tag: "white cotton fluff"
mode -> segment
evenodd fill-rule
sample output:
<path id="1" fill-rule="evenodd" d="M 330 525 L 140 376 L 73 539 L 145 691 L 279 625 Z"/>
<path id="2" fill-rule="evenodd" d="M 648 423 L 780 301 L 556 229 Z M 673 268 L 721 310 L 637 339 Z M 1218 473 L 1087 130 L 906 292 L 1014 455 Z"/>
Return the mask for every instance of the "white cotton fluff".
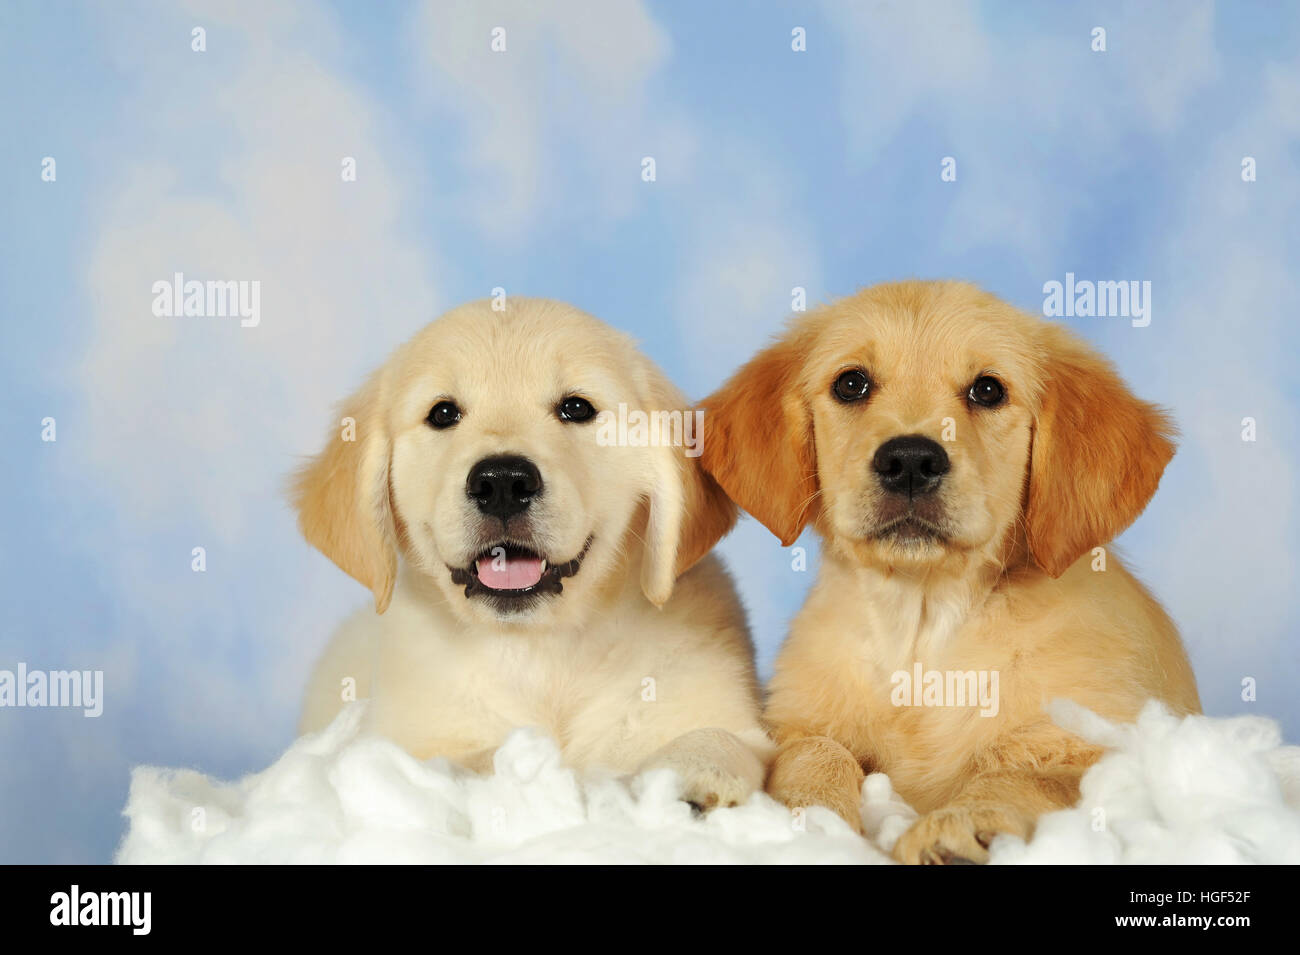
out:
<path id="1" fill-rule="evenodd" d="M 1112 724 L 1069 701 L 1058 701 L 1049 709 L 1058 725 L 1111 748 L 1084 777 L 1077 807 L 1041 816 L 1030 843 L 1006 835 L 995 840 L 992 850 L 993 863 L 1288 864 L 1300 863 L 1300 747 L 1282 746 L 1278 724 L 1263 717 L 1212 718 L 1203 716 L 1176 717 L 1158 702 L 1149 702 L 1134 725 Z"/>
<path id="2" fill-rule="evenodd" d="M 862 819 L 870 840 L 860 838 L 830 811 L 816 807 L 795 815 L 762 794 L 743 805 L 698 817 L 677 798 L 677 780 L 665 769 L 628 780 L 598 772 L 578 773 L 563 766 L 555 742 L 531 729 L 515 731 L 495 755 L 493 775 L 478 776 L 441 759 L 419 762 L 393 744 L 361 732 L 364 704 L 350 704 L 325 731 L 300 738 L 271 768 L 231 784 L 192 771 L 136 768 L 125 813 L 130 826 L 116 858 L 118 863 L 752 863 L 878 864 L 916 815 L 893 791 L 886 775 L 874 773 L 863 786 Z M 1263 718 L 1176 718 L 1153 702 L 1134 726 L 1115 726 L 1070 703 L 1052 709 L 1058 722 L 1081 735 L 1114 748 L 1085 776 L 1079 807 L 1043 816 L 1030 843 L 1004 835 L 993 842 L 993 863 L 1300 862 L 1300 748 L 1281 747 L 1277 725 Z"/>
<path id="3" fill-rule="evenodd" d="M 765 796 L 755 796 L 746 805 L 698 818 L 677 796 L 677 781 L 666 769 L 628 780 L 597 772 L 580 774 L 562 765 L 556 743 L 533 730 L 516 730 L 494 756 L 494 774 L 481 777 L 441 759 L 419 762 L 392 743 L 360 732 L 364 704 L 351 704 L 324 731 L 301 738 L 269 769 L 234 783 L 223 783 L 194 772 L 142 767 L 134 770 L 126 813 L 130 827 L 116 858 L 119 863 L 393 862 L 398 863 L 883 863 L 886 857 L 852 833 L 846 824 L 827 809 L 812 809 L 801 820 Z"/>

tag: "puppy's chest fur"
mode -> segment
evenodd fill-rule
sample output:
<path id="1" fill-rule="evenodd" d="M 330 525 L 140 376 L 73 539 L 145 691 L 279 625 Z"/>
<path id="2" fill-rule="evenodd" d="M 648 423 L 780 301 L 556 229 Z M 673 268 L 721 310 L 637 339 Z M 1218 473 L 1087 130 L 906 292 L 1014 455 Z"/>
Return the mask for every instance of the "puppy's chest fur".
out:
<path id="1" fill-rule="evenodd" d="M 710 561 L 681 579 L 676 597 L 661 610 L 638 598 L 595 609 L 582 625 L 529 632 L 460 625 L 446 609 L 400 586 L 386 615 L 361 612 L 342 628 L 318 668 L 317 683 L 335 687 L 351 676 L 359 697 L 368 698 L 370 728 L 421 758 L 444 756 L 479 770 L 490 769 L 491 754 L 515 728 L 532 727 L 557 740 L 567 764 L 631 771 L 653 752 L 689 730 L 705 726 L 760 734 L 758 701 L 747 636 L 738 604 L 714 592 L 722 569 Z M 328 722 L 333 710 L 308 717 L 316 726 Z"/>
<path id="2" fill-rule="evenodd" d="M 1018 739 L 1028 739 L 1051 724 L 1043 706 L 1057 698 L 1070 698 L 1108 718 L 1129 721 L 1148 696 L 1157 696 L 1184 713 L 1199 710 L 1194 681 L 1174 625 L 1145 591 L 1113 558 L 1106 573 L 1094 573 L 1083 559 L 1058 580 L 1032 570 L 1013 572 L 983 591 L 919 587 L 828 562 L 777 661 L 766 714 L 779 739 L 823 734 L 844 744 L 867 770 L 888 772 L 897 791 L 922 811 L 946 804 L 980 766 L 1016 761 Z M 952 699 L 949 679 L 986 680 L 991 706 L 978 699 Z M 895 696 L 901 674 L 911 688 L 919 675 L 937 674 L 944 687 L 937 701 L 915 691 Z M 1053 753 L 1037 752 L 1030 761 L 1056 758 Z"/>
<path id="3" fill-rule="evenodd" d="M 628 677 L 627 648 L 616 641 L 602 639 L 601 630 L 584 633 L 560 630 L 544 634 L 497 632 L 466 633 L 425 626 L 406 628 L 386 627 L 374 635 L 375 669 L 370 691 L 373 728 L 421 757 L 440 755 L 456 759 L 497 748 L 515 727 L 534 727 L 553 737 L 563 750 L 596 748 L 593 736 L 619 735 L 619 724 L 637 701 L 638 684 Z M 610 670 L 625 675 L 621 686 L 618 679 L 601 680 Z M 590 717 L 593 712 L 601 713 L 606 722 L 599 726 Z M 635 626 L 633 621 L 619 620 L 616 628 Z"/>
<path id="4" fill-rule="evenodd" d="M 888 771 L 896 788 L 907 798 L 943 801 L 962 774 L 958 761 L 967 760 L 1007 721 L 1025 718 L 1023 685 L 1017 702 L 1011 700 L 1027 658 L 1023 647 L 996 638 L 1007 631 L 1013 612 L 1002 595 L 960 584 L 930 588 L 905 579 L 854 575 L 852 581 L 825 574 L 795 624 L 791 640 L 783 650 L 772 685 L 768 714 L 779 735 L 827 735 L 844 743 L 870 770 Z M 971 694 L 956 700 L 949 691 L 958 679 Z M 941 681 L 938 695 L 924 691 L 925 679 Z M 842 599 L 845 588 L 855 593 L 851 604 Z M 1030 690 L 1034 707 L 1038 705 L 1036 691 Z"/>

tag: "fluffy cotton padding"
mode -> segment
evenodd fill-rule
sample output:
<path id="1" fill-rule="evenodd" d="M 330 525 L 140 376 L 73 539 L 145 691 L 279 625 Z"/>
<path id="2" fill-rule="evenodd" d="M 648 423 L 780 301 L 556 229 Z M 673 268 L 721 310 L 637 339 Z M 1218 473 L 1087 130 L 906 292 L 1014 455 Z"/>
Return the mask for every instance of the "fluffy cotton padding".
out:
<path id="1" fill-rule="evenodd" d="M 479 777 L 439 759 L 421 763 L 390 743 L 360 733 L 363 704 L 353 704 L 324 731 L 301 738 L 268 770 L 229 784 L 189 770 L 135 769 L 126 809 L 130 827 L 116 858 L 119 863 L 403 862 L 408 863 L 879 863 L 915 814 L 893 794 L 886 775 L 874 774 L 864 784 L 862 811 L 871 842 L 860 839 L 831 812 L 816 807 L 796 816 L 761 794 L 740 808 L 717 810 L 701 819 L 676 798 L 675 779 L 665 770 L 629 780 L 564 768 L 554 742 L 530 729 L 514 732 L 495 756 L 495 774 Z M 1300 863 L 1300 747 L 1282 747 L 1276 723 L 1259 717 L 1175 717 L 1153 702 L 1134 725 L 1117 727 L 1072 704 L 1057 704 L 1052 713 L 1059 724 L 1113 749 L 1084 777 L 1080 807 L 1044 816 L 1029 844 L 1004 835 L 993 842 L 994 863 Z"/>

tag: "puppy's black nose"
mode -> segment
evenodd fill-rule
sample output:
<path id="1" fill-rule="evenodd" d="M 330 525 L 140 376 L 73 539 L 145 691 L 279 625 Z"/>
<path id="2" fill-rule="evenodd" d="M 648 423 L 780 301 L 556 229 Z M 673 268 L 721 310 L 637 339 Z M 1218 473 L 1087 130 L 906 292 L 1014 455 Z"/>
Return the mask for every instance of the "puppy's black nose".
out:
<path id="1" fill-rule="evenodd" d="M 522 456 L 507 455 L 485 458 L 470 468 L 465 491 L 482 512 L 504 520 L 525 510 L 542 489 L 543 483 L 539 470 L 532 462 Z"/>
<path id="2" fill-rule="evenodd" d="M 948 457 L 943 447 L 931 439 L 918 435 L 894 437 L 881 445 L 874 456 L 873 466 L 885 491 L 898 494 L 905 494 L 910 498 L 929 493 L 938 488 L 943 475 L 951 468 Z"/>

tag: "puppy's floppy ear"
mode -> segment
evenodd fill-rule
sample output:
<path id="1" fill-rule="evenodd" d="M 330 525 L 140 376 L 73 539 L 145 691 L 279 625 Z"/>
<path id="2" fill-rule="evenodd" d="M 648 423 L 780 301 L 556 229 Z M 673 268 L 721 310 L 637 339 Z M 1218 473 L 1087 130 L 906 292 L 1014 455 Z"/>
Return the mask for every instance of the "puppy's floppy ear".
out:
<path id="1" fill-rule="evenodd" d="M 645 546 L 641 582 L 644 595 L 658 607 L 670 598 L 676 578 L 691 568 L 733 527 L 738 515 L 736 507 L 700 463 L 698 449 L 703 436 L 696 424 L 699 417 L 683 396 L 647 361 L 647 411 L 653 426 L 655 411 L 681 414 L 681 442 L 662 440 L 647 449 L 651 456 L 648 517 L 644 538 Z M 677 432 L 674 418 L 666 436 L 676 438 Z"/>
<path id="2" fill-rule="evenodd" d="M 797 381 L 806 350 L 799 335 L 790 334 L 754 357 L 714 394 L 703 401 L 705 411 L 702 462 L 730 497 L 769 529 L 787 546 L 792 545 L 814 514 L 816 494 L 819 488 L 811 413 L 798 391 Z"/>
<path id="3" fill-rule="evenodd" d="M 363 388 L 342 404 L 342 423 L 321 452 L 295 476 L 291 494 L 299 515 L 299 527 L 305 538 L 342 569 L 372 591 L 377 612 L 383 613 L 389 605 L 396 574 L 396 533 L 389 488 L 390 440 L 381 410 L 381 376 L 377 373 Z"/>
<path id="4" fill-rule="evenodd" d="M 1174 450 L 1175 427 L 1163 410 L 1134 396 L 1108 362 L 1062 329 L 1049 329 L 1046 369 L 1048 377 L 1034 428 L 1026 512 L 1029 548 L 1039 566 L 1056 578 L 1089 549 L 1107 543 L 1136 519 L 1153 495 Z"/>

